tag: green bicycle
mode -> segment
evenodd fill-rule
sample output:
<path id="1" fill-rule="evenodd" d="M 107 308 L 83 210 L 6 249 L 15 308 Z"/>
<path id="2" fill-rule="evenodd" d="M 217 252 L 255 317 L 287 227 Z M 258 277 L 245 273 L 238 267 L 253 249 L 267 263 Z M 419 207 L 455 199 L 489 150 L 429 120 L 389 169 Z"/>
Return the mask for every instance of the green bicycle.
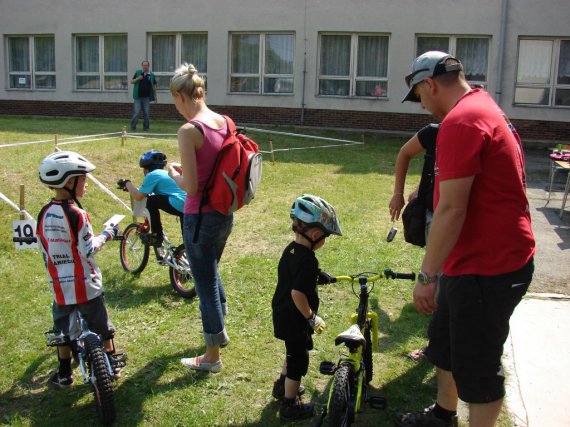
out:
<path id="1" fill-rule="evenodd" d="M 372 273 L 362 273 L 351 276 L 340 276 L 331 278 L 331 283 L 343 281 L 351 282 L 353 292 L 359 299 L 359 304 L 356 311 L 351 317 L 351 324 L 350 328 L 338 335 L 335 340 L 335 345 L 345 344 L 349 354 L 341 355 L 338 362 L 324 361 L 320 363 L 320 373 L 327 375 L 335 375 L 329 389 L 328 401 L 318 422 L 319 427 L 326 419 L 328 427 L 350 426 L 364 401 L 374 408 L 381 409 L 386 408 L 386 399 L 380 396 L 367 397 L 368 384 L 373 378 L 373 351 L 378 345 L 378 314 L 369 310 L 369 296 L 374 287 L 374 283 L 382 278 L 390 279 L 405 279 L 414 281 L 416 277 L 415 273 L 397 273 L 388 268 L 382 274 Z M 359 293 L 355 289 L 355 284 L 359 285 Z"/>

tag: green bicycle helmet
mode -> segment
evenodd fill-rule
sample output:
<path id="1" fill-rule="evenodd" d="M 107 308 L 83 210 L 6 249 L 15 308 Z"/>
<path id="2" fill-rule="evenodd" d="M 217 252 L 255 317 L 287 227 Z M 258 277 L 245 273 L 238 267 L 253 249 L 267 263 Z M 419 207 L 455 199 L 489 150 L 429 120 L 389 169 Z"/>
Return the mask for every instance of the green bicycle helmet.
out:
<path id="1" fill-rule="evenodd" d="M 318 227 L 328 234 L 334 234 L 342 237 L 342 233 L 337 215 L 334 209 L 330 204 L 320 197 L 308 194 L 304 194 L 296 199 L 291 208 L 290 217 L 298 220 L 305 225 L 304 230 L 314 226 Z"/>

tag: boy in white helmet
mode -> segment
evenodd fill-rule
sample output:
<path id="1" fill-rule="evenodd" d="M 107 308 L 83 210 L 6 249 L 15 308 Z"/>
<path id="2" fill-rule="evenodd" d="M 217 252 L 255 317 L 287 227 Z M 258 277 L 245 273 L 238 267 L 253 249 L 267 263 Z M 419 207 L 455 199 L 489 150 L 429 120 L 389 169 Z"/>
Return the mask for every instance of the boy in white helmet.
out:
<path id="1" fill-rule="evenodd" d="M 285 249 L 278 264 L 278 283 L 272 301 L 274 336 L 285 341 L 286 357 L 280 376 L 274 383 L 272 395 L 277 399 L 282 399 L 280 418 L 284 421 L 308 418 L 314 416 L 314 407 L 311 403 L 303 404 L 298 396 L 304 393 L 304 388 L 300 385 L 301 379 L 307 372 L 309 361 L 308 351 L 313 348 L 312 334 L 316 332 L 320 335 L 326 324 L 318 314 L 319 303 L 317 283 L 330 283 L 330 276 L 319 270 L 318 261 L 314 252 L 323 246 L 326 238 L 332 234 L 342 236 L 337 216 L 333 207 L 320 197 L 306 194 L 294 200 L 290 213 L 295 239 Z"/>
<path id="2" fill-rule="evenodd" d="M 94 256 L 106 242 L 114 237 L 118 231 L 117 226 L 107 226 L 100 235 L 94 235 L 89 216 L 82 208 L 78 200 L 85 195 L 87 187 L 86 174 L 94 170 L 95 166 L 81 155 L 70 151 L 54 152 L 43 159 L 39 168 L 40 181 L 55 191 L 55 197 L 40 210 L 37 223 L 37 234 L 49 279 L 51 291 L 54 299 L 52 311 L 55 330 L 61 330 L 66 337 L 66 343 L 58 346 L 59 370 L 49 379 L 52 384 L 61 387 L 69 386 L 73 382 L 71 366 L 72 353 L 69 339 L 70 315 L 76 307 L 88 324 L 89 329 L 101 336 L 117 377 L 120 371 L 118 360 L 115 356 L 113 337 L 115 330 L 109 318 L 104 301 L 101 271 L 95 262 Z"/>

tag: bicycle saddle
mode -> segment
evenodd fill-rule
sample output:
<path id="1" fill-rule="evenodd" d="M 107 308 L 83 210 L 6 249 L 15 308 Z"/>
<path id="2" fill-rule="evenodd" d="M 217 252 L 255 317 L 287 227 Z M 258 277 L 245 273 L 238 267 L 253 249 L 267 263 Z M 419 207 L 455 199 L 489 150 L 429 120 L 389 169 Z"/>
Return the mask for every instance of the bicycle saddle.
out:
<path id="1" fill-rule="evenodd" d="M 338 345 L 342 343 L 346 344 L 350 348 L 356 348 L 360 346 L 365 346 L 365 339 L 357 325 L 352 325 L 351 327 L 337 336 L 335 340 L 335 345 L 339 346 Z"/>

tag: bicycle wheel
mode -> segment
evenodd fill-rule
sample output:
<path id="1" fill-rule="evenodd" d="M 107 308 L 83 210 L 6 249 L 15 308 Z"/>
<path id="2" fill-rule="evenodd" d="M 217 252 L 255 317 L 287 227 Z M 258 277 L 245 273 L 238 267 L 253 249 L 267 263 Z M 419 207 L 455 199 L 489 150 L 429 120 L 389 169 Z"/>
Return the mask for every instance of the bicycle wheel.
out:
<path id="1" fill-rule="evenodd" d="M 141 239 L 139 229 L 141 224 L 133 223 L 126 228 L 123 234 L 123 239 L 120 243 L 120 261 L 124 270 L 133 274 L 138 274 L 142 272 L 148 263 L 149 257 L 149 246 L 144 244 Z"/>
<path id="2" fill-rule="evenodd" d="M 113 423 L 116 417 L 115 405 L 110 373 L 108 371 L 102 344 L 98 337 L 94 335 L 88 335 L 85 340 L 86 349 L 89 361 L 89 368 L 92 388 L 94 396 L 97 413 L 100 419 L 105 425 L 109 425 Z"/>
<path id="3" fill-rule="evenodd" d="M 352 391 L 352 384 L 354 380 L 354 367 L 350 364 L 346 364 L 340 366 L 335 373 L 332 386 L 333 388 L 329 399 L 328 410 L 328 427 L 340 427 L 349 426 L 354 419 L 354 397 Z"/>
<path id="4" fill-rule="evenodd" d="M 363 350 L 363 363 L 365 371 L 365 383 L 368 384 L 372 380 L 373 374 L 373 362 L 371 334 L 370 328 L 371 326 L 369 323 L 368 326 L 364 332 L 365 343 L 366 341 L 365 347 Z"/>
<path id="5" fill-rule="evenodd" d="M 184 244 L 180 244 L 174 251 L 173 255 L 175 263 L 177 267 L 175 268 L 171 266 L 169 269 L 171 286 L 177 294 L 184 298 L 192 298 L 196 296 L 196 292 L 190 268 L 190 265 L 185 252 Z"/>

